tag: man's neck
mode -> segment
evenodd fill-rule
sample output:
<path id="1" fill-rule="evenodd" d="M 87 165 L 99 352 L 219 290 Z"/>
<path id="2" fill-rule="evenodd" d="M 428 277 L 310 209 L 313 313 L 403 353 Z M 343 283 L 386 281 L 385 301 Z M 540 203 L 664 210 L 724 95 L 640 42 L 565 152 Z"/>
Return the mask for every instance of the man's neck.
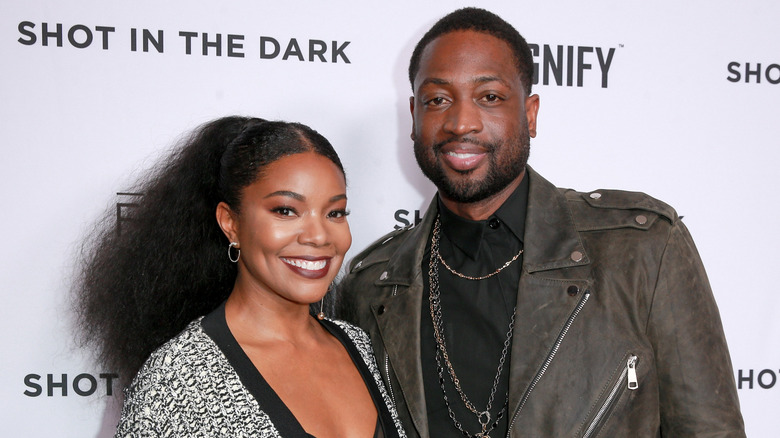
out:
<path id="1" fill-rule="evenodd" d="M 475 221 L 484 220 L 488 218 L 499 209 L 517 188 L 521 182 L 527 170 L 523 170 L 523 172 L 509 184 L 497 193 L 485 199 L 471 203 L 460 203 L 448 198 L 439 191 L 439 195 L 442 202 L 449 210 L 461 217 Z"/>

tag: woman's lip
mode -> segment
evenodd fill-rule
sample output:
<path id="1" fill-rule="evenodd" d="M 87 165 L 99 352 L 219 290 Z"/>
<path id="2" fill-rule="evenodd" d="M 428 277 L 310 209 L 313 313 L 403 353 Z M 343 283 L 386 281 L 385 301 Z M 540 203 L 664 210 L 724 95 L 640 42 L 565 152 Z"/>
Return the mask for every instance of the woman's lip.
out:
<path id="1" fill-rule="evenodd" d="M 318 279 L 327 275 L 329 269 L 331 257 L 314 257 L 304 256 L 302 257 L 281 257 L 281 259 L 287 267 L 297 274 L 309 279 Z"/>

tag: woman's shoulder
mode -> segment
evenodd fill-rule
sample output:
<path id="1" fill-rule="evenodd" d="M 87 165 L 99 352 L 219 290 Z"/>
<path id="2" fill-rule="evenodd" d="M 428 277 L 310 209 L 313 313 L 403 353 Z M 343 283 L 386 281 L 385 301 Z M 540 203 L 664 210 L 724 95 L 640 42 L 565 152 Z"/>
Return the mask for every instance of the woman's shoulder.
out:
<path id="1" fill-rule="evenodd" d="M 197 432 L 198 436 L 279 436 L 269 417 L 261 409 L 257 401 L 244 386 L 235 370 L 215 342 L 201 326 L 202 317 L 192 322 L 179 334 L 154 351 L 126 391 L 124 403 L 117 436 L 191 436 Z"/>
<path id="2" fill-rule="evenodd" d="M 173 382 L 180 382 L 190 376 L 220 360 L 218 348 L 215 344 L 201 328 L 201 317 L 189 323 L 178 335 L 169 340 L 152 352 L 133 379 L 127 392 L 142 392 L 146 389 L 169 385 Z"/>
<path id="3" fill-rule="evenodd" d="M 166 342 L 155 350 L 146 361 L 141 371 L 149 371 L 155 369 L 162 369 L 175 367 L 194 360 L 206 358 L 203 353 L 212 352 L 216 346 L 206 334 L 203 330 L 201 324 L 202 317 L 200 317 L 191 322 L 177 335 Z"/>

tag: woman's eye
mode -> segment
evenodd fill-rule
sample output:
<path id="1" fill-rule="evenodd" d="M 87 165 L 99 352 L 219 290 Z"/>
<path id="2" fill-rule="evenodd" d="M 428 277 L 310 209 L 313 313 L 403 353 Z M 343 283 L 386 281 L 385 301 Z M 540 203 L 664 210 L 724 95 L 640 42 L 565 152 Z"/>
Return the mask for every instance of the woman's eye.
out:
<path id="1" fill-rule="evenodd" d="M 290 207 L 277 207 L 270 210 L 273 212 L 279 215 L 284 216 L 294 216 L 295 214 L 295 210 Z"/>
<path id="2" fill-rule="evenodd" d="M 351 213 L 347 210 L 335 210 L 330 212 L 328 216 L 332 218 L 344 218 L 350 214 Z"/>

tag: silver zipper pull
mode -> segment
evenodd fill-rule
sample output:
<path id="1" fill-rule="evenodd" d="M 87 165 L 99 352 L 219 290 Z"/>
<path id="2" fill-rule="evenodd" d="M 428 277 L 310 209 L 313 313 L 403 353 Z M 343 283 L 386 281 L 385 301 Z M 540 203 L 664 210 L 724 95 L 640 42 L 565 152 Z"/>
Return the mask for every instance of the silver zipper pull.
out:
<path id="1" fill-rule="evenodd" d="M 628 389 L 633 390 L 638 389 L 638 381 L 636 372 L 636 368 L 637 356 L 629 356 L 627 363 Z"/>

